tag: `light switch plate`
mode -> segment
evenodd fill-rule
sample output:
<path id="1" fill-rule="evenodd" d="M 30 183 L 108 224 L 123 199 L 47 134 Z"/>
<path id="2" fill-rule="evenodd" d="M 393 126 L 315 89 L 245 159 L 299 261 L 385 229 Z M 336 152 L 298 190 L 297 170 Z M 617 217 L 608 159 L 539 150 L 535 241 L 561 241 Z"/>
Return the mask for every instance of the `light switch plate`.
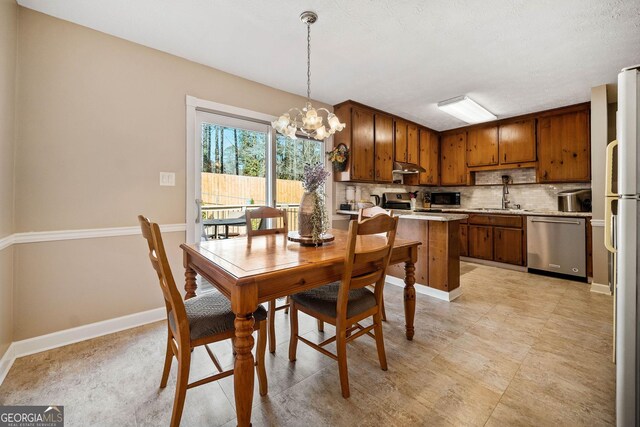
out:
<path id="1" fill-rule="evenodd" d="M 160 186 L 175 186 L 175 173 L 171 172 L 160 172 Z"/>

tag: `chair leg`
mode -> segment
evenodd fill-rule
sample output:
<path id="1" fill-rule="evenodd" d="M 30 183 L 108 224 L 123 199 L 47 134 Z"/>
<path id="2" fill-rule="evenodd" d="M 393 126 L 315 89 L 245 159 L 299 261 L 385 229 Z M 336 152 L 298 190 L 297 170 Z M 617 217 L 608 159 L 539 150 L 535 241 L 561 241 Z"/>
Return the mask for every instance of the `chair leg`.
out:
<path id="1" fill-rule="evenodd" d="M 381 317 L 383 321 L 387 321 L 386 312 L 385 310 L 384 297 L 385 296 L 381 295 Z"/>
<path id="2" fill-rule="evenodd" d="M 298 340 L 298 311 L 294 301 L 290 306 L 290 327 L 291 333 L 289 347 L 289 360 L 293 363 L 296 359 L 297 348 Z"/>
<path id="3" fill-rule="evenodd" d="M 259 326 L 258 335 L 258 339 L 256 351 L 257 367 L 257 373 L 259 385 L 259 391 L 261 396 L 265 396 L 268 391 L 268 385 L 266 372 L 265 365 L 265 359 L 267 336 L 267 327 L 266 322 L 262 321 Z"/>
<path id="4" fill-rule="evenodd" d="M 379 360 L 382 371 L 387 371 L 387 363 L 385 350 L 384 345 L 382 322 L 382 317 L 380 311 L 373 316 L 374 320 L 374 331 Z"/>
<path id="5" fill-rule="evenodd" d="M 290 303 L 290 298 L 288 295 L 285 300 L 285 304 L 289 305 Z M 290 313 L 289 312 L 289 307 L 287 307 L 289 306 L 285 307 L 284 312 L 286 314 Z"/>
<path id="6" fill-rule="evenodd" d="M 167 345 L 164 366 L 161 381 L 160 388 L 165 388 L 167 384 L 173 357 L 173 352 L 171 346 L 171 340 L 172 338 L 169 332 L 167 339 Z"/>
<path id="7" fill-rule="evenodd" d="M 338 324 L 336 328 L 336 337 L 337 353 L 339 372 L 342 394 L 344 398 L 349 398 L 350 394 L 348 374 L 347 364 L 346 343 L 346 326 L 344 325 Z"/>
<path id="8" fill-rule="evenodd" d="M 272 300 L 268 302 L 268 333 L 269 349 L 270 353 L 275 353 L 276 348 L 275 325 L 275 315 L 276 301 Z"/>
<path id="9" fill-rule="evenodd" d="M 170 425 L 172 427 L 177 427 L 179 426 L 184 406 L 189 376 L 191 356 L 191 348 L 180 348 L 178 358 L 178 371 L 175 396 L 172 415 Z"/>
<path id="10" fill-rule="evenodd" d="M 322 320 L 318 319 L 317 322 L 317 327 L 319 332 L 324 332 L 324 322 Z"/>

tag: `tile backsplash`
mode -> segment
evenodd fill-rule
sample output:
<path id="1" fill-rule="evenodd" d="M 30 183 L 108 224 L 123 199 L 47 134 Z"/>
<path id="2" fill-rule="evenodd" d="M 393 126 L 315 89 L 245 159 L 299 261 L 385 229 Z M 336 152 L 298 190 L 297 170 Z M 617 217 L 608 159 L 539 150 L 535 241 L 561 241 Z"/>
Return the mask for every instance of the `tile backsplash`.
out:
<path id="1" fill-rule="evenodd" d="M 466 208 L 484 207 L 489 208 L 497 208 L 501 207 L 502 191 L 502 175 L 509 175 L 514 185 L 509 185 L 509 193 L 508 197 L 512 205 L 520 204 L 522 209 L 551 210 L 557 210 L 557 200 L 556 193 L 565 190 L 583 188 L 591 188 L 590 183 L 536 184 L 535 169 L 529 168 L 525 169 L 518 169 L 480 172 L 476 173 L 476 186 L 448 187 L 427 187 L 407 186 L 396 184 L 370 184 L 336 183 L 335 193 L 337 206 L 345 201 L 346 187 L 350 185 L 360 187 L 363 199 L 368 201 L 371 194 L 381 195 L 386 192 L 418 191 L 422 192 L 457 191 L 461 192 L 461 207 Z"/>

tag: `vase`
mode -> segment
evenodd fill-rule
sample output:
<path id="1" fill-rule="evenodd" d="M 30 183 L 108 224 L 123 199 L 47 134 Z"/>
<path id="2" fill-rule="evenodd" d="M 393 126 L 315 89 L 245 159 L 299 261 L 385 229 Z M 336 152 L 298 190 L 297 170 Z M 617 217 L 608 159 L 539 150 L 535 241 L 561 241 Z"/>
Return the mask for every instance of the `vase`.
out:
<path id="1" fill-rule="evenodd" d="M 298 215 L 298 231 L 301 237 L 312 237 L 313 233 L 313 226 L 312 217 L 317 205 L 316 200 L 319 195 L 315 192 L 304 192 L 300 203 Z"/>

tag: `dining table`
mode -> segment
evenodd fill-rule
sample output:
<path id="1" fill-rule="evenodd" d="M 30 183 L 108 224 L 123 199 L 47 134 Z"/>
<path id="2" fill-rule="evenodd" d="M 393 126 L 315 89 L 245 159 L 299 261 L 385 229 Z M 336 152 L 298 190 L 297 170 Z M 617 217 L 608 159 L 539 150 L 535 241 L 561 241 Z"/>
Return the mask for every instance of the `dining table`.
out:
<path id="1" fill-rule="evenodd" d="M 238 427 L 250 426 L 254 383 L 253 330 L 254 320 L 253 313 L 261 303 L 341 280 L 344 267 L 348 234 L 347 230 L 329 229 L 329 233 L 335 237 L 334 241 L 318 246 L 306 246 L 287 240 L 287 234 L 277 234 L 253 237 L 250 241 L 245 236 L 232 239 L 204 241 L 192 244 L 182 244 L 185 273 L 185 300 L 197 295 L 197 277 L 198 273 L 230 300 L 232 310 L 235 315 L 235 337 L 233 344 L 235 354 L 234 369 L 234 392 Z M 390 259 L 390 264 L 404 263 L 405 272 L 404 305 L 406 339 L 412 340 L 414 333 L 415 299 L 415 268 L 420 242 L 396 238 Z M 356 250 L 372 250 L 385 244 L 385 235 L 358 236 Z"/>

